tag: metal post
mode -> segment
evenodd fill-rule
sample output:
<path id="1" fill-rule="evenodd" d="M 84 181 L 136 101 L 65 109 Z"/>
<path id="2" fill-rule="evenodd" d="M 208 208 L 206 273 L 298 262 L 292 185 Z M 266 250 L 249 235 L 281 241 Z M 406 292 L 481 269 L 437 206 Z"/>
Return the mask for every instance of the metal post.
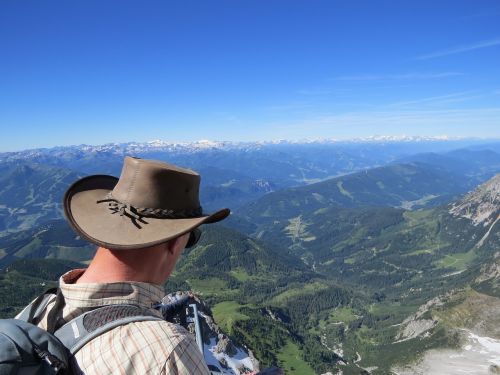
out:
<path id="1" fill-rule="evenodd" d="M 201 328 L 199 322 L 199 318 L 198 314 L 197 305 L 195 304 L 191 304 L 189 305 L 193 310 L 193 317 L 195 325 L 196 342 L 197 342 L 199 348 L 202 355 L 204 354 L 202 337 L 201 332 Z"/>

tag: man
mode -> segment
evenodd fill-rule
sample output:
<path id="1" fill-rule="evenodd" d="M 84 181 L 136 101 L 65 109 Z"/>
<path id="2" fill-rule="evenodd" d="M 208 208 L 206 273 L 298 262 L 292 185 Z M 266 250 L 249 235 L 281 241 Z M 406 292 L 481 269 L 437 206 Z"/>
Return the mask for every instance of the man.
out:
<path id="1" fill-rule="evenodd" d="M 42 328 L 53 331 L 72 319 L 86 312 L 101 306 L 126 304 L 138 306 L 151 315 L 162 317 L 153 307 L 165 296 L 162 286 L 173 270 L 184 248 L 195 245 L 199 237 L 199 225 L 221 221 L 229 215 L 228 208 L 206 216 L 201 209 L 198 196 L 200 176 L 192 171 L 157 161 L 126 157 L 120 178 L 102 175 L 86 177 L 71 185 L 64 198 L 64 211 L 69 223 L 80 236 L 99 246 L 95 255 L 87 269 L 72 270 L 60 278 L 60 291 L 47 308 L 39 324 Z M 210 373 L 198 348 L 191 335 L 181 327 L 165 321 L 154 320 L 129 323 L 113 329 L 92 340 L 76 353 L 74 364 L 79 372 L 86 374 L 160 374 L 205 375 Z"/>

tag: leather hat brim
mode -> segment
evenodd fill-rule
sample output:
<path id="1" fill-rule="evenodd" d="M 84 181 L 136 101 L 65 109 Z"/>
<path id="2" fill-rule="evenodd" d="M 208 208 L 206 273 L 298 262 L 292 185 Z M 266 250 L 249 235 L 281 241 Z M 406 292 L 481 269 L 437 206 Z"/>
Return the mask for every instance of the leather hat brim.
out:
<path id="1" fill-rule="evenodd" d="M 116 177 L 105 175 L 93 175 L 81 179 L 75 182 L 66 192 L 63 203 L 65 216 L 72 227 L 80 236 L 97 245 L 110 249 L 136 249 L 148 247 L 162 243 L 189 232 L 203 224 L 214 223 L 225 219 L 230 213 L 229 209 L 222 209 L 210 215 L 204 215 L 199 217 L 182 219 L 162 219 L 145 217 L 140 220 L 133 220 L 127 216 L 111 211 L 107 203 L 97 203 L 97 201 L 105 199 L 107 194 L 112 191 L 118 181 Z"/>

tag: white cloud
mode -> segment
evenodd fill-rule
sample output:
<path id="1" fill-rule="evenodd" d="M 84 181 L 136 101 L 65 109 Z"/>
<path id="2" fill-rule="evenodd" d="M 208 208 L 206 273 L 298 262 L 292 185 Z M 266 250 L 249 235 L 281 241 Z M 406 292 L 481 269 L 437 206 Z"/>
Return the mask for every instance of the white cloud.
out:
<path id="1" fill-rule="evenodd" d="M 475 91 L 462 91 L 464 92 L 459 92 L 442 95 L 428 97 L 405 101 L 396 102 L 388 105 L 389 107 L 400 106 L 407 106 L 417 104 L 442 104 L 456 102 L 461 102 L 473 99 L 480 97 L 480 95 L 471 95 Z"/>
<path id="2" fill-rule="evenodd" d="M 458 76 L 462 76 L 464 73 L 456 72 L 427 73 L 415 73 L 396 74 L 376 75 L 370 75 L 368 74 L 364 75 L 342 76 L 336 77 L 335 80 L 344 81 L 371 81 L 394 80 L 422 80 L 437 79 Z"/>
<path id="3" fill-rule="evenodd" d="M 496 39 L 478 42 L 474 44 L 462 46 L 455 47 L 438 51 L 432 53 L 421 55 L 416 58 L 419 60 L 424 60 L 436 58 L 455 54 L 462 53 L 474 50 L 486 48 L 495 46 L 500 45 L 500 38 Z"/>

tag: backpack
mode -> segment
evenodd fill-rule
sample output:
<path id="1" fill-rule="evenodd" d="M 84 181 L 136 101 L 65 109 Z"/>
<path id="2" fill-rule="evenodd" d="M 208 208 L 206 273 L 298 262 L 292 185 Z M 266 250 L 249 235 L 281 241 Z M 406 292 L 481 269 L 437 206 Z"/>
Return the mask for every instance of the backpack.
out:
<path id="1" fill-rule="evenodd" d="M 150 312 L 136 305 L 109 305 L 94 309 L 81 315 L 66 323 L 52 333 L 37 326 L 48 304 L 56 297 L 56 305 L 60 292 L 54 288 L 37 298 L 20 313 L 16 319 L 0 319 L 0 375 L 70 375 L 74 373 L 70 360 L 82 347 L 93 339 L 114 328 L 129 323 L 150 320 L 163 320 Z M 51 319 L 50 313 L 47 319 Z"/>

